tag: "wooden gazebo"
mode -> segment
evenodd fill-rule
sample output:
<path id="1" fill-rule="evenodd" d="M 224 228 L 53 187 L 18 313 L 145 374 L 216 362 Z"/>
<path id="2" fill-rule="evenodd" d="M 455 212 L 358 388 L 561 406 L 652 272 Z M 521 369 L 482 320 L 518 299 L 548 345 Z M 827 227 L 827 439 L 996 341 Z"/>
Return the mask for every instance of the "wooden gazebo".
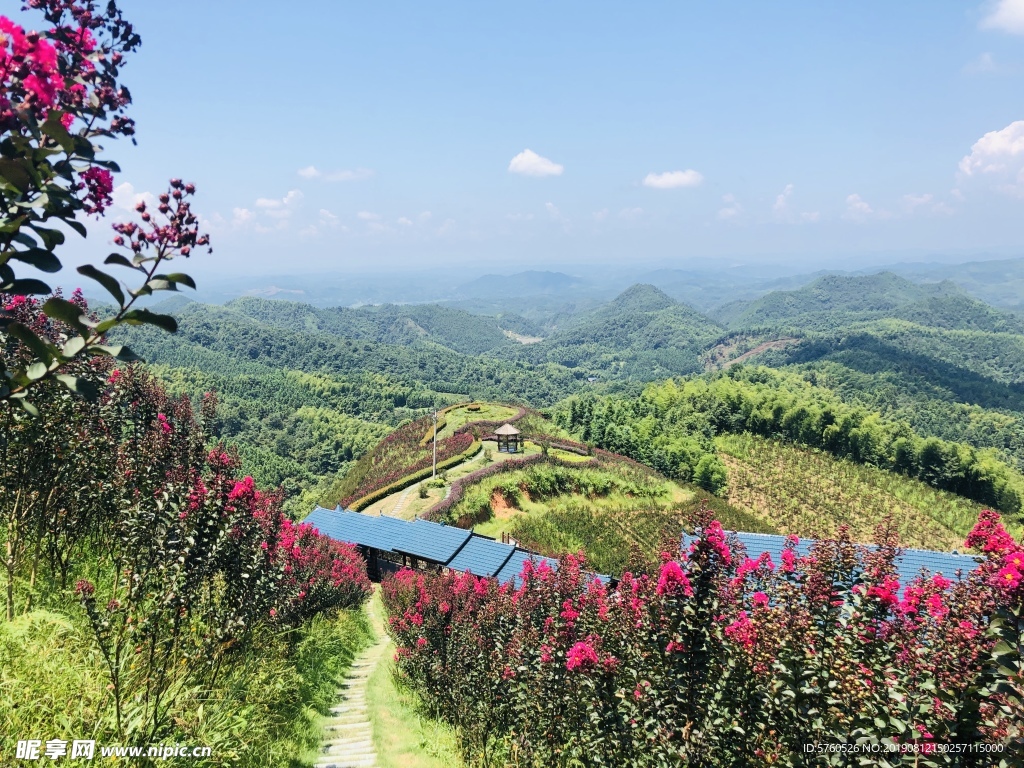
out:
<path id="1" fill-rule="evenodd" d="M 522 440 L 520 431 L 511 425 L 506 423 L 497 429 L 495 431 L 499 452 L 513 453 L 518 452 L 522 444 Z"/>

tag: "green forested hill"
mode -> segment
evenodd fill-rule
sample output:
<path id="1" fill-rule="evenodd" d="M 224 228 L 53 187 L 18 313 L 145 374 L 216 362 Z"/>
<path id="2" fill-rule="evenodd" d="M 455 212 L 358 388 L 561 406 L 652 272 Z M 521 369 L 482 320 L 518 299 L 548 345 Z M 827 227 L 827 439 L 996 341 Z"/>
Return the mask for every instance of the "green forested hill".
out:
<path id="1" fill-rule="evenodd" d="M 380 306 L 320 308 L 296 302 L 251 298 L 242 298 L 229 303 L 228 308 L 267 325 L 284 329 L 318 332 L 361 341 L 365 340 L 385 344 L 410 345 L 420 342 L 433 342 L 465 354 L 478 354 L 494 348 L 512 344 L 498 318 L 478 315 L 434 304 L 410 305 L 385 304 Z M 510 326 L 520 325 L 514 319 Z"/>
<path id="2" fill-rule="evenodd" d="M 496 398 L 542 405 L 553 403 L 584 386 L 580 374 L 558 365 L 505 361 L 483 356 L 466 355 L 429 340 L 402 345 L 352 337 L 305 327 L 304 318 L 330 320 L 312 307 L 248 299 L 240 304 L 247 310 L 194 303 L 176 304 L 179 333 L 171 335 L 145 327 L 119 331 L 117 337 L 153 365 L 174 391 L 196 397 L 207 391 L 216 391 L 221 402 L 217 436 L 237 446 L 246 466 L 262 486 L 282 485 L 295 496 L 324 480 L 333 478 L 403 420 L 419 416 L 432 407 L 475 398 Z M 289 316 L 296 318 L 296 327 L 289 326 Z"/>
<path id="3" fill-rule="evenodd" d="M 229 374 L 245 373 L 252 362 L 272 367 L 338 375 L 369 373 L 386 375 L 404 383 L 433 391 L 485 397 L 500 394 L 507 399 L 542 403 L 554 401 L 575 390 L 579 382 L 572 372 L 555 365 L 544 365 L 539 371 L 529 363 L 510 363 L 492 358 L 465 355 L 436 344 L 412 345 L 387 344 L 298 328 L 283 328 L 260 321 L 230 308 L 190 303 L 177 314 L 179 329 L 174 337 L 146 329 L 125 330 L 120 338 L 151 362 Z"/>
<path id="4" fill-rule="evenodd" d="M 547 362 L 585 371 L 604 380 L 620 379 L 646 381 L 670 375 L 696 372 L 701 369 L 699 354 L 725 331 L 721 326 L 687 305 L 679 303 L 652 285 L 635 285 L 606 305 L 573 318 L 568 327 L 553 333 L 540 343 L 518 348 L 505 348 L 496 353 L 504 357 L 540 364 Z"/>
<path id="5" fill-rule="evenodd" d="M 992 307 L 968 295 L 950 281 L 933 284 L 917 284 L 891 273 L 854 277 L 834 275 L 823 276 L 809 285 L 793 291 L 776 291 L 754 301 L 729 303 L 711 314 L 732 329 L 769 327 L 782 329 L 831 330 L 862 322 L 883 319 L 898 319 L 938 328 L 1019 333 L 1024 332 L 1024 321 L 1009 313 Z"/>
<path id="6" fill-rule="evenodd" d="M 974 449 L 987 462 L 1000 460 L 1020 471 L 1024 466 L 1024 337 L 1019 319 L 970 298 L 950 283 L 922 287 L 890 273 L 865 277 L 826 276 L 804 289 L 773 293 L 735 312 L 731 331 L 651 285 L 635 285 L 610 302 L 562 315 L 559 327 L 542 328 L 513 313 L 497 319 L 434 304 L 323 309 L 293 302 L 243 299 L 222 307 L 175 301 L 180 330 L 175 336 L 138 328 L 121 334 L 177 391 L 194 395 L 216 389 L 221 401 L 218 436 L 237 445 L 248 469 L 262 485 L 284 485 L 300 504 L 303 492 L 336 478 L 389 431 L 433 407 L 473 398 L 515 401 L 539 407 L 551 406 L 574 394 L 618 394 L 615 414 L 601 416 L 595 424 L 577 423 L 583 438 L 638 457 L 670 475 L 717 488 L 724 467 L 714 461 L 716 436 L 728 421 L 702 404 L 658 431 L 659 406 L 646 406 L 622 423 L 616 420 L 645 383 L 682 375 L 711 383 L 724 374 L 703 374 L 705 362 L 726 369 L 735 358 L 788 371 L 777 386 L 789 392 L 798 381 L 836 408 L 851 408 L 887 424 L 904 424 L 918 442 L 933 438 L 968 447 L 954 451 L 958 461 Z M 540 329 L 548 335 L 537 343 L 519 344 L 506 337 L 505 328 L 525 336 Z"/>

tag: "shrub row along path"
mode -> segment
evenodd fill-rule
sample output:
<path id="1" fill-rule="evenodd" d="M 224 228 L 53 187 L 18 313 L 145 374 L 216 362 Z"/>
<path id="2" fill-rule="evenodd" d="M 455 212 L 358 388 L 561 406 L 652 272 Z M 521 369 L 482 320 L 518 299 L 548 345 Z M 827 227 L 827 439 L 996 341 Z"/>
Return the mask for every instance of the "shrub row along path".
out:
<path id="1" fill-rule="evenodd" d="M 363 768 L 379 766 L 366 699 L 368 681 L 389 648 L 390 642 L 386 635 L 377 630 L 377 641 L 354 661 L 341 685 L 338 704 L 330 709 L 331 715 L 324 723 L 324 738 L 321 745 L 320 756 L 315 764 L 319 768 Z"/>
<path id="2" fill-rule="evenodd" d="M 450 493 L 452 482 L 460 477 L 470 473 L 482 465 L 485 450 L 491 450 L 493 463 L 498 463 L 514 458 L 538 452 L 539 448 L 531 443 L 525 451 L 513 454 L 498 452 L 496 443 L 492 441 L 485 441 L 480 450 L 474 456 L 459 464 L 446 470 L 445 474 L 448 480 L 448 485 L 442 489 L 429 488 L 427 499 L 419 499 L 419 488 L 421 484 L 430 482 L 430 478 L 417 482 L 374 503 L 362 510 L 362 514 L 375 515 L 382 514 L 403 519 L 410 520 L 421 514 Z"/>

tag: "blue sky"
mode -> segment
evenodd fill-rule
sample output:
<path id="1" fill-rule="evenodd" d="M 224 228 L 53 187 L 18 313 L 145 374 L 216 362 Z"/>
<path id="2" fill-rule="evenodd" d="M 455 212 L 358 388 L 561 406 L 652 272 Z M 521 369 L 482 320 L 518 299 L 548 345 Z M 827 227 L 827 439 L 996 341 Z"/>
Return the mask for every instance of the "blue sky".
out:
<path id="1" fill-rule="evenodd" d="M 216 250 L 196 271 L 375 270 L 464 263 L 500 272 L 527 266 L 608 261 L 684 265 L 690 259 L 824 261 L 852 266 L 881 254 L 912 259 L 938 254 L 1024 254 L 1024 0 L 825 3 L 808 2 L 508 3 L 173 2 L 122 1 L 143 36 L 143 46 L 125 70 L 138 124 L 138 148 L 122 143 L 110 153 L 123 164 L 119 203 L 155 191 L 171 175 L 196 181 Z"/>

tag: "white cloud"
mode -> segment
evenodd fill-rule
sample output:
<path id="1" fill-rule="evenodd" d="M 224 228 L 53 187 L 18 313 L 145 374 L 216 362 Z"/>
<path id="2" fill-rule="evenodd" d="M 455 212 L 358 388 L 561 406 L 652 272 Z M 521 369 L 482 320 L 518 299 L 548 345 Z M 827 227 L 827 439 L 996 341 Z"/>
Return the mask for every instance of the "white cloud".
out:
<path id="1" fill-rule="evenodd" d="M 847 196 L 846 201 L 847 209 L 842 218 L 854 220 L 861 220 L 874 214 L 873 208 L 857 194 L 854 193 Z"/>
<path id="2" fill-rule="evenodd" d="M 733 194 L 729 193 L 722 196 L 722 200 L 727 205 L 718 210 L 717 217 L 721 220 L 727 220 L 735 218 L 741 214 L 743 210 L 743 206 L 741 205 Z"/>
<path id="3" fill-rule="evenodd" d="M 980 74 L 997 72 L 999 69 L 992 54 L 988 52 L 984 52 L 964 66 L 964 72 L 971 74 Z"/>
<path id="4" fill-rule="evenodd" d="M 232 223 L 236 225 L 241 225 L 252 220 L 255 215 L 254 212 L 246 208 L 240 207 L 236 207 L 232 209 Z"/>
<path id="5" fill-rule="evenodd" d="M 153 207 L 157 205 L 157 199 L 151 192 L 137 192 L 132 184 L 128 182 L 125 182 L 115 187 L 112 192 L 111 197 L 114 207 L 127 211 L 134 211 L 136 205 L 140 202 L 145 202 L 148 207 Z"/>
<path id="6" fill-rule="evenodd" d="M 508 172 L 535 177 L 560 176 L 563 172 L 564 166 L 541 156 L 529 149 L 524 150 L 512 158 L 508 167 Z"/>
<path id="7" fill-rule="evenodd" d="M 545 203 L 545 208 L 552 220 L 560 224 L 563 231 L 567 233 L 570 231 L 570 220 L 551 202 Z"/>
<path id="8" fill-rule="evenodd" d="M 908 210 L 912 211 L 923 206 L 926 206 L 933 201 L 933 195 L 929 193 L 921 194 L 922 195 L 908 194 L 903 196 L 903 201 Z"/>
<path id="9" fill-rule="evenodd" d="M 397 220 L 399 224 L 406 227 L 413 226 L 413 221 L 406 217 L 401 217 Z"/>
<path id="10" fill-rule="evenodd" d="M 375 213 L 367 211 L 361 211 L 357 213 L 357 218 L 364 221 L 378 221 L 382 218 L 380 214 Z"/>
<path id="11" fill-rule="evenodd" d="M 329 225 L 333 225 L 337 224 L 338 219 L 335 215 L 328 210 L 323 208 L 319 210 L 319 216 L 322 223 Z"/>
<path id="12" fill-rule="evenodd" d="M 973 180 L 977 182 L 982 179 L 995 189 L 1005 194 L 1024 196 L 1024 120 L 1018 120 L 1000 130 L 988 132 L 972 146 L 970 154 L 962 158 L 958 166 L 960 184 Z"/>
<path id="13" fill-rule="evenodd" d="M 291 216 L 292 212 L 301 202 L 304 197 L 302 192 L 298 190 L 291 190 L 281 199 L 259 198 L 255 201 L 255 207 L 262 210 L 267 215 L 276 219 L 285 219 Z"/>
<path id="14" fill-rule="evenodd" d="M 781 215 L 787 213 L 789 199 L 792 195 L 795 186 L 791 183 L 786 185 L 782 192 L 776 197 L 776 200 L 773 206 L 773 210 L 777 215 Z"/>
<path id="15" fill-rule="evenodd" d="M 428 211 L 423 211 L 417 217 L 420 222 L 424 223 L 432 218 L 432 212 Z"/>
<path id="16" fill-rule="evenodd" d="M 534 214 L 530 213 L 511 213 L 507 214 L 505 218 L 510 221 L 529 221 L 534 218 Z"/>
<path id="17" fill-rule="evenodd" d="M 1012 123 L 1004 129 L 988 132 L 972 146 L 971 153 L 963 158 L 959 164 L 959 169 L 965 176 L 971 176 L 978 172 L 985 173 L 999 173 L 1007 171 L 1010 165 L 1016 163 L 1018 158 L 1024 162 L 1024 119 Z"/>
<path id="18" fill-rule="evenodd" d="M 605 208 L 598 211 L 593 212 L 592 216 L 594 220 L 599 222 L 603 221 L 607 218 L 609 214 L 609 209 Z"/>
<path id="19" fill-rule="evenodd" d="M 631 208 L 625 208 L 619 211 L 618 216 L 624 220 L 633 221 L 637 220 L 643 215 L 644 211 L 641 207 L 633 207 Z"/>
<path id="20" fill-rule="evenodd" d="M 981 29 L 994 29 L 1014 34 L 1024 34 L 1024 0 L 997 0 L 987 15 L 981 20 L 980 25 Z"/>
<path id="21" fill-rule="evenodd" d="M 814 211 L 812 212 L 802 212 L 800 215 L 802 221 L 814 223 L 820 220 L 820 212 Z"/>
<path id="22" fill-rule="evenodd" d="M 456 223 L 454 219 L 449 218 L 445 220 L 442 224 L 437 230 L 437 235 L 445 235 L 453 231 Z"/>
<path id="23" fill-rule="evenodd" d="M 329 182 L 358 181 L 364 180 L 373 176 L 373 171 L 369 169 L 361 168 L 351 170 L 347 169 L 324 172 L 312 165 L 300 169 L 296 172 L 302 177 L 308 179 L 322 179 Z"/>
<path id="24" fill-rule="evenodd" d="M 694 169 L 688 169 L 684 171 L 671 171 L 660 173 L 648 173 L 642 182 L 644 186 L 657 189 L 670 189 L 684 187 L 695 187 L 701 184 L 703 180 L 703 175 Z"/>

